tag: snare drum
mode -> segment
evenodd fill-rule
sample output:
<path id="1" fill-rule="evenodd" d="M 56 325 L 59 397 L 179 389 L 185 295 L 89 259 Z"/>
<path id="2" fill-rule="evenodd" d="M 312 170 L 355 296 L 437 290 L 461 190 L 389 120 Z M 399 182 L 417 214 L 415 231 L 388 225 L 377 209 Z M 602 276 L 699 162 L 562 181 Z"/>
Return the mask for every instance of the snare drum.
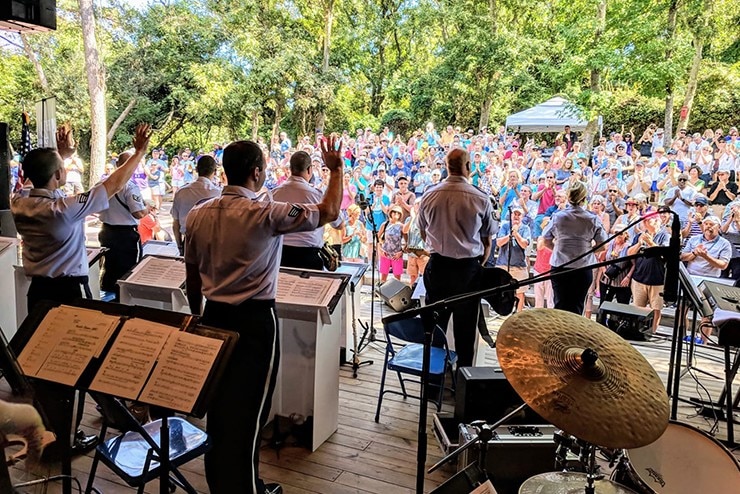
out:
<path id="1" fill-rule="evenodd" d="M 736 494 L 740 488 L 740 465 L 731 452 L 715 439 L 691 426 L 672 421 L 661 437 L 650 445 L 626 451 L 625 457 L 616 470 L 613 480 L 629 487 L 642 494 L 699 494 L 703 493 L 722 494 Z"/>

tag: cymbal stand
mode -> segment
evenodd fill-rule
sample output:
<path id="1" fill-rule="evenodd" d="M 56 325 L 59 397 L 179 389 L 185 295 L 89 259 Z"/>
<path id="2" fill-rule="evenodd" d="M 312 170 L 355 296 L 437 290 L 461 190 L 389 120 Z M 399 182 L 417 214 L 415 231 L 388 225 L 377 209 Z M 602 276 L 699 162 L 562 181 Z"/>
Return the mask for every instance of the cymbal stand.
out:
<path id="1" fill-rule="evenodd" d="M 594 483 L 598 476 L 596 473 L 597 468 L 595 460 L 596 452 L 596 445 L 588 444 L 581 450 L 581 457 L 587 466 L 587 484 L 585 487 L 585 494 L 595 494 L 595 488 Z"/>

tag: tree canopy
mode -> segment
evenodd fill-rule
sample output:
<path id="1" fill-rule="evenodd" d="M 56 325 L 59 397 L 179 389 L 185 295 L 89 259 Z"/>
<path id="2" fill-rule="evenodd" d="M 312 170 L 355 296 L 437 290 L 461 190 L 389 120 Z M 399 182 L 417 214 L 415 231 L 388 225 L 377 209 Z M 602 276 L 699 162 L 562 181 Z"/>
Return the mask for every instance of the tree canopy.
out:
<path id="1" fill-rule="evenodd" d="M 559 94 L 583 105 L 590 118 L 603 114 L 606 131 L 634 128 L 639 133 L 650 121 L 663 125 L 667 92 L 676 97 L 668 103 L 679 114 L 685 94 L 691 92 L 692 66 L 696 70 L 689 127 L 698 131 L 737 124 L 740 101 L 740 4 L 730 0 L 600 0 L 597 4 L 580 0 L 522 3 L 505 0 L 153 0 L 138 10 L 123 0 L 96 1 L 97 36 L 105 71 L 109 151 L 118 151 L 129 142 L 136 122 L 153 122 L 156 132 L 152 142 L 157 146 L 208 148 L 215 142 L 260 136 L 267 139 L 282 129 L 292 135 L 313 134 L 316 129 L 339 131 L 386 123 L 406 132 L 429 121 L 475 128 L 502 124 L 506 116 Z M 58 0 L 58 31 L 23 35 L 0 33 L 0 120 L 10 122 L 17 141 L 20 111 L 44 96 L 56 96 L 59 121 L 69 121 L 82 137 L 82 153 L 90 131 L 90 111 L 78 1 Z"/>

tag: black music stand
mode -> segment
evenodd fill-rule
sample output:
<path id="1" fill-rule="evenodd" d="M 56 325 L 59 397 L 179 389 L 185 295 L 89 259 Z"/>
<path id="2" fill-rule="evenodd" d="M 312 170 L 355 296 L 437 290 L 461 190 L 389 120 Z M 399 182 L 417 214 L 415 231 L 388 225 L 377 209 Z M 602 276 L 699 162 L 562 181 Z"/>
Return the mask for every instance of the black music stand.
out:
<path id="1" fill-rule="evenodd" d="M 88 392 L 107 355 L 111 350 L 123 327 L 129 319 L 135 318 L 177 328 L 181 331 L 213 339 L 220 339 L 222 343 L 209 368 L 205 382 L 197 391 L 197 397 L 191 409 L 169 408 L 169 412 L 204 417 L 216 386 L 224 371 L 238 339 L 237 333 L 197 325 L 198 317 L 143 307 L 123 305 L 90 300 L 79 300 L 69 307 L 98 311 L 100 315 L 117 316 L 119 320 L 101 350 L 87 365 L 76 383 L 72 386 L 35 377 L 31 377 L 62 391 L 79 390 Z M 170 462 L 170 439 L 169 420 L 165 417 L 161 420 L 159 444 L 152 435 L 151 431 L 142 427 L 137 430 L 149 445 L 151 458 L 159 462 L 160 494 L 169 494 L 169 482 L 171 472 L 179 481 L 185 479 Z M 50 310 L 61 305 L 45 301 L 38 305 L 20 327 L 12 343 L 19 357 L 33 335 Z M 63 493 L 71 494 L 71 450 L 67 438 L 72 431 L 68 430 L 57 431 L 58 437 L 62 437 L 61 445 L 62 473 L 65 477 L 63 483 Z M 105 396 L 112 400 L 126 398 L 112 393 L 103 393 L 93 390 L 93 394 Z M 148 383 L 157 365 L 162 365 L 159 359 L 146 379 Z M 92 481 L 87 486 L 92 490 Z M 147 403 L 141 396 L 140 401 Z"/>

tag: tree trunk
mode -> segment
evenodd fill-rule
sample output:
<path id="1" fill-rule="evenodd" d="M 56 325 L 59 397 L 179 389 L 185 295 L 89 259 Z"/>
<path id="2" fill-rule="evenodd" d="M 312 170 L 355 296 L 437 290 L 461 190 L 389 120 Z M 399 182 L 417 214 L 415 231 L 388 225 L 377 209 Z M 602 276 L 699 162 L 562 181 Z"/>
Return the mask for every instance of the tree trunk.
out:
<path id="1" fill-rule="evenodd" d="M 664 132 L 664 147 L 668 148 L 672 142 L 673 134 L 673 121 L 674 83 L 673 76 L 669 74 L 669 78 L 666 83 L 665 111 Z M 679 0 L 671 0 L 668 12 L 667 31 L 666 33 L 667 37 L 666 41 L 667 45 L 665 60 L 670 60 L 673 54 L 673 46 L 676 28 L 678 4 Z"/>
<path id="2" fill-rule="evenodd" d="M 282 117 L 282 103 L 276 102 L 275 115 L 274 124 L 273 125 L 271 138 L 270 142 L 272 143 L 275 138 L 279 136 L 280 130 L 280 124 Z"/>
<path id="3" fill-rule="evenodd" d="M 259 119 L 260 115 L 259 110 L 255 109 L 252 114 L 252 141 L 256 142 L 258 138 L 259 128 Z"/>
<path id="4" fill-rule="evenodd" d="M 105 93 L 106 89 L 104 69 L 98 49 L 95 31 L 96 25 L 94 14 L 93 0 L 78 0 L 79 6 L 85 56 L 85 63 L 87 78 L 88 91 L 90 99 L 90 126 L 91 130 L 90 149 L 90 166 L 89 171 L 91 184 L 97 183 L 103 171 L 106 159 L 106 106 Z"/>
<path id="5" fill-rule="evenodd" d="M 584 130 L 581 139 L 582 143 L 582 151 L 590 158 L 593 150 L 593 146 L 594 138 L 598 130 L 598 117 L 594 117 L 596 118 L 591 119 Z"/>
<path id="6" fill-rule="evenodd" d="M 489 17 L 491 25 L 491 30 L 493 35 L 497 34 L 497 0 L 489 0 Z"/>
<path id="7" fill-rule="evenodd" d="M 49 95 L 49 84 L 42 66 L 38 59 L 38 58 L 30 45 L 25 34 L 21 33 L 20 35 L 22 42 L 24 52 L 27 57 L 32 63 L 37 74 L 44 96 Z"/>
<path id="8" fill-rule="evenodd" d="M 678 129 L 687 128 L 689 121 L 695 95 L 697 89 L 698 75 L 702 60 L 704 43 L 702 39 L 696 36 L 694 41 L 695 53 L 693 58 L 683 104 L 686 109 L 686 111 L 682 113 L 677 126 Z"/>
<path id="9" fill-rule="evenodd" d="M 490 96 L 487 96 L 481 105 L 481 114 L 479 122 L 479 130 L 484 127 L 488 127 L 488 124 L 490 116 L 490 112 L 492 104 L 492 100 Z"/>
<path id="10" fill-rule="evenodd" d="M 109 145 L 115 133 L 120 126 L 136 104 L 136 99 L 132 98 L 127 106 L 114 122 L 108 131 L 106 138 L 106 144 Z"/>
<path id="11" fill-rule="evenodd" d="M 331 46 L 331 37 L 334 12 L 333 12 L 335 0 L 325 0 L 324 7 L 324 28 L 323 47 L 322 70 L 322 74 L 325 82 L 329 69 L 330 56 Z M 325 107 L 325 102 L 319 101 L 318 113 L 315 122 L 315 130 L 323 132 L 326 120 Z"/>

